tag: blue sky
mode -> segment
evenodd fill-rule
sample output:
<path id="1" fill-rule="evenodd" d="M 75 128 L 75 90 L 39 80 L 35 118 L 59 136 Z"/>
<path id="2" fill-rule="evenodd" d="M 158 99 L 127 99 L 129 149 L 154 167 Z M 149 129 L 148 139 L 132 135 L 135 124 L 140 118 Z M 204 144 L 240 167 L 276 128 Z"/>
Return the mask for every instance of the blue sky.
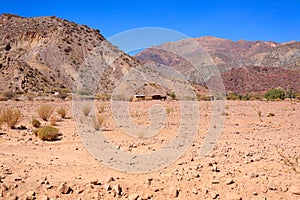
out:
<path id="1" fill-rule="evenodd" d="M 100 29 L 101 33 L 107 38 L 113 35 L 133 28 L 150 27 L 159 27 L 166 28 L 178 31 L 191 37 L 199 37 L 208 35 L 230 39 L 235 41 L 240 39 L 249 40 L 261 40 L 283 42 L 293 40 L 300 41 L 300 1 L 294 0 L 279 1 L 277 0 L 246 0 L 234 1 L 226 0 L 222 1 L 218 0 L 214 1 L 207 0 L 203 1 L 199 0 L 135 0 L 114 0 L 110 1 L 92 0 L 71 1 L 61 0 L 38 1 L 36 0 L 0 0 L 0 13 L 12 13 L 27 17 L 38 16 L 57 16 L 81 24 L 85 24 L 93 28 Z"/>

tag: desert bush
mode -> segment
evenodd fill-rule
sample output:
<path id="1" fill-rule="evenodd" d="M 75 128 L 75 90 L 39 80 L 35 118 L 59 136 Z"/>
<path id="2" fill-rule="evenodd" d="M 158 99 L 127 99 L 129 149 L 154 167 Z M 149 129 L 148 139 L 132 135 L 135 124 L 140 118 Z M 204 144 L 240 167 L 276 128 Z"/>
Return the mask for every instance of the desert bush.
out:
<path id="1" fill-rule="evenodd" d="M 12 129 L 20 122 L 21 118 L 21 111 L 17 109 L 11 108 L 7 108 L 2 110 L 1 109 L 0 118 L 1 123 L 6 123 L 8 127 L 12 128 Z"/>
<path id="2" fill-rule="evenodd" d="M 36 128 L 39 128 L 41 124 L 39 120 L 35 118 L 33 119 L 32 120 L 32 126 Z"/>
<path id="3" fill-rule="evenodd" d="M 57 121 L 58 121 L 56 117 L 54 116 L 50 117 L 50 121 L 49 119 L 50 123 L 51 126 L 56 126 L 57 125 Z"/>
<path id="4" fill-rule="evenodd" d="M 282 152 L 285 152 L 284 149 L 276 147 L 277 149 L 278 154 L 280 155 L 285 165 L 291 168 L 292 172 L 293 170 L 295 174 L 299 174 L 300 176 L 300 166 L 299 157 L 300 155 L 299 154 L 296 156 L 292 156 L 286 155 Z"/>
<path id="5" fill-rule="evenodd" d="M 1 94 L 0 95 L 0 101 L 7 101 L 9 99 L 7 97 Z"/>
<path id="6" fill-rule="evenodd" d="M 6 91 L 1 94 L 9 99 L 11 99 L 15 98 L 16 94 L 15 92 L 10 91 Z"/>
<path id="7" fill-rule="evenodd" d="M 227 100 L 241 100 L 242 99 L 241 95 L 235 93 L 231 93 L 227 95 Z"/>
<path id="8" fill-rule="evenodd" d="M 98 108 L 99 113 L 103 113 L 105 109 L 105 105 L 103 104 L 101 104 Z"/>
<path id="9" fill-rule="evenodd" d="M 175 93 L 173 92 L 169 93 L 168 96 L 169 96 L 173 99 L 171 100 L 177 100 L 177 97 Z"/>
<path id="10" fill-rule="evenodd" d="M 59 133 L 59 129 L 56 128 L 51 126 L 46 126 L 41 128 L 36 131 L 36 135 L 42 140 L 47 141 L 54 141 L 58 139 Z"/>
<path id="11" fill-rule="evenodd" d="M 65 100 L 68 96 L 69 98 L 69 94 L 60 92 L 58 95 L 58 99 L 59 98 L 63 100 Z"/>
<path id="12" fill-rule="evenodd" d="M 208 95 L 205 95 L 197 94 L 197 97 L 198 101 L 211 101 L 212 99 L 212 97 Z"/>
<path id="13" fill-rule="evenodd" d="M 274 88 L 276 89 L 272 89 L 266 92 L 264 96 L 267 100 L 274 100 L 279 99 L 284 100 L 285 98 L 285 91 L 281 88 Z"/>
<path id="14" fill-rule="evenodd" d="M 105 116 L 101 115 L 98 115 L 97 118 L 98 123 L 101 127 L 102 126 L 105 120 Z"/>
<path id="15" fill-rule="evenodd" d="M 93 116 L 92 121 L 93 125 L 95 130 L 99 130 L 100 128 L 100 126 L 102 126 L 105 120 L 105 116 L 101 115 L 97 115 L 97 117 L 95 116 Z"/>
<path id="16" fill-rule="evenodd" d="M 111 96 L 106 94 L 99 94 L 95 95 L 98 100 L 101 101 L 109 101 L 111 98 Z"/>
<path id="17" fill-rule="evenodd" d="M 76 93 L 80 95 L 91 95 L 92 93 L 87 89 L 79 89 L 79 91 L 78 89 Z"/>
<path id="18" fill-rule="evenodd" d="M 72 90 L 68 88 L 62 88 L 61 91 L 61 93 L 72 93 Z"/>
<path id="19" fill-rule="evenodd" d="M 64 119 L 66 116 L 67 112 L 65 108 L 61 107 L 57 110 L 57 112 L 61 117 L 62 118 Z"/>
<path id="20" fill-rule="evenodd" d="M 170 113 L 174 112 L 173 108 L 167 107 L 166 110 L 167 114 L 172 114 Z"/>
<path id="21" fill-rule="evenodd" d="M 48 105 L 43 105 L 39 107 L 37 111 L 40 118 L 45 121 L 48 121 L 51 116 L 52 115 L 54 110 L 52 106 Z"/>
<path id="22" fill-rule="evenodd" d="M 84 105 L 82 108 L 83 114 L 86 116 L 88 116 L 91 110 L 91 106 L 89 105 Z"/>

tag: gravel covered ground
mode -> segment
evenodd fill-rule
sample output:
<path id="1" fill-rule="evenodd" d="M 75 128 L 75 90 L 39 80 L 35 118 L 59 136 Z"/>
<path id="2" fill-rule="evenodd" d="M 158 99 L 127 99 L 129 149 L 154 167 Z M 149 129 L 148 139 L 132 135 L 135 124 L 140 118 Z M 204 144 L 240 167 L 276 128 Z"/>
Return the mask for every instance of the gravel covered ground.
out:
<path id="1" fill-rule="evenodd" d="M 189 148 L 179 159 L 162 169 L 147 173 L 128 173 L 109 168 L 94 158 L 87 150 L 81 141 L 76 129 L 72 112 L 72 101 L 64 101 L 45 102 L 39 101 L 6 101 L 0 103 L 1 108 L 12 106 L 21 110 L 23 117 L 18 126 L 25 125 L 28 130 L 8 129 L 4 124 L 0 132 L 0 199 L 132 199 L 226 199 L 230 200 L 241 199 L 284 199 L 295 200 L 300 198 L 300 163 L 293 166 L 286 165 L 283 161 L 295 162 L 300 150 L 300 101 L 277 101 L 273 102 L 259 101 L 227 101 L 225 112 L 221 113 L 226 117 L 222 133 L 214 149 L 204 158 L 199 157 L 200 148 L 210 123 L 211 111 L 209 102 L 199 101 L 200 113 L 199 130 Z M 132 102 L 129 107 L 133 122 L 139 125 L 150 125 L 149 108 L 154 104 L 159 104 L 164 107 L 167 118 L 163 129 L 156 135 L 147 139 L 139 138 L 133 138 L 123 133 L 115 122 L 109 102 L 97 102 L 98 112 L 104 107 L 100 114 L 105 118 L 101 128 L 108 141 L 120 149 L 132 153 L 145 153 L 154 152 L 166 145 L 175 137 L 178 130 L 181 118 L 181 109 L 176 101 L 149 101 L 145 102 Z M 60 119 L 59 115 L 55 112 L 57 120 L 57 127 L 62 135 L 61 140 L 50 142 L 41 141 L 34 135 L 31 123 L 32 118 L 38 117 L 36 109 L 42 104 L 48 104 L 56 108 L 63 107 L 68 111 L 66 119 Z M 40 120 L 43 126 L 50 123 Z"/>

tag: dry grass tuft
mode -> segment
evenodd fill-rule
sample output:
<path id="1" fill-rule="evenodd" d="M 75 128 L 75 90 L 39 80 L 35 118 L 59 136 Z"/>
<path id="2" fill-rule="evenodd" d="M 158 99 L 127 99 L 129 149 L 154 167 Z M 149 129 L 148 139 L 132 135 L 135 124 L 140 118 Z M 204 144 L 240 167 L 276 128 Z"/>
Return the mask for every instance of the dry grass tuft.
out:
<path id="1" fill-rule="evenodd" d="M 64 119 L 66 116 L 67 112 L 65 108 L 61 107 L 57 110 L 57 112 L 61 117 L 62 118 Z"/>
<path id="2" fill-rule="evenodd" d="M 280 149 L 277 147 L 276 146 L 278 154 L 280 155 L 283 160 L 284 164 L 292 169 L 296 174 L 300 174 L 300 168 L 299 155 L 300 157 L 299 153 L 297 156 L 286 156 L 283 152 L 285 151 L 282 148 Z"/>
<path id="3" fill-rule="evenodd" d="M 0 111 L 0 125 L 4 124 L 3 123 L 7 124 L 7 126 L 13 129 L 21 120 L 21 111 L 17 109 L 11 108 L 7 108 Z"/>
<path id="4" fill-rule="evenodd" d="M 48 121 L 51 116 L 52 115 L 54 110 L 52 106 L 48 105 L 43 105 L 39 107 L 37 111 L 40 118 L 45 121 Z"/>
<path id="5" fill-rule="evenodd" d="M 91 106 L 89 105 L 84 105 L 82 108 L 83 114 L 86 116 L 88 116 L 91 110 Z"/>

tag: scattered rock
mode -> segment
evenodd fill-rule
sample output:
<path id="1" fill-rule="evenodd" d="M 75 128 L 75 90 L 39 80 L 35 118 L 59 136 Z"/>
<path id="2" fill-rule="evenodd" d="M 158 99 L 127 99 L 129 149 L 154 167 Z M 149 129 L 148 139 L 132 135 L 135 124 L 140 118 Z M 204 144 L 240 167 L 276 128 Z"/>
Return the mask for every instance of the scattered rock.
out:
<path id="1" fill-rule="evenodd" d="M 112 189 L 110 185 L 109 184 L 105 184 L 104 187 L 104 188 L 106 191 L 110 191 Z"/>
<path id="2" fill-rule="evenodd" d="M 40 199 L 43 200 L 49 200 L 49 197 L 45 195 Z"/>
<path id="3" fill-rule="evenodd" d="M 226 199 L 229 200 L 242 200 L 242 197 L 239 195 L 231 192 L 227 194 L 226 195 Z"/>
<path id="4" fill-rule="evenodd" d="M 227 185 L 233 184 L 234 182 L 234 180 L 232 179 L 227 179 L 226 182 Z"/>
<path id="5" fill-rule="evenodd" d="M 253 172 L 252 171 L 249 175 L 250 178 L 255 178 L 259 177 L 257 173 Z"/>
<path id="6" fill-rule="evenodd" d="M 261 188 L 261 192 L 266 193 L 267 193 L 268 189 L 269 188 L 265 186 L 261 186 L 260 190 Z"/>
<path id="7" fill-rule="evenodd" d="M 213 163 L 212 167 L 212 171 L 215 172 L 219 172 L 220 171 L 215 163 L 214 165 Z"/>
<path id="8" fill-rule="evenodd" d="M 276 186 L 273 182 L 269 182 L 268 185 L 268 189 L 272 190 L 276 190 Z"/>
<path id="9" fill-rule="evenodd" d="M 34 191 L 30 191 L 26 193 L 26 200 L 35 200 L 36 198 L 36 193 Z"/>
<path id="10" fill-rule="evenodd" d="M 221 181 L 215 179 L 210 182 L 213 184 L 219 184 L 220 182 Z"/>
<path id="11" fill-rule="evenodd" d="M 217 199 L 219 195 L 219 194 L 215 192 L 211 192 L 211 198 L 213 199 Z"/>
<path id="12" fill-rule="evenodd" d="M 112 191 L 115 191 L 117 195 L 121 195 L 122 193 L 122 188 L 119 184 L 115 184 L 117 185 L 114 185 L 112 189 L 114 190 Z"/>
<path id="13" fill-rule="evenodd" d="M 60 186 L 58 188 L 58 192 L 60 192 L 62 194 L 68 194 L 72 192 L 73 190 L 68 186 L 66 182 L 62 182 Z"/>
<path id="14" fill-rule="evenodd" d="M 178 197 L 179 195 L 179 189 L 175 188 L 177 187 L 172 186 L 170 187 L 168 193 L 169 191 L 169 197 L 174 198 Z"/>
<path id="15" fill-rule="evenodd" d="M 22 178 L 20 177 L 15 177 L 15 179 L 13 180 L 18 181 L 22 181 Z"/>
<path id="16" fill-rule="evenodd" d="M 137 200 L 139 197 L 139 195 L 134 193 L 132 195 L 131 193 L 128 197 L 129 200 Z"/>
<path id="17" fill-rule="evenodd" d="M 101 185 L 102 184 L 100 180 L 94 180 L 90 182 L 92 183 L 90 184 L 97 185 Z"/>
<path id="18" fill-rule="evenodd" d="M 108 184 L 109 183 L 113 181 L 114 181 L 116 180 L 112 177 L 109 177 L 107 180 Z"/>
<path id="19" fill-rule="evenodd" d="M 297 185 L 292 185 L 289 189 L 290 192 L 295 195 L 300 195 L 300 186 L 299 185 L 295 186 Z"/>
<path id="20" fill-rule="evenodd" d="M 192 191 L 192 193 L 197 195 L 198 193 L 198 189 L 194 188 Z"/>

